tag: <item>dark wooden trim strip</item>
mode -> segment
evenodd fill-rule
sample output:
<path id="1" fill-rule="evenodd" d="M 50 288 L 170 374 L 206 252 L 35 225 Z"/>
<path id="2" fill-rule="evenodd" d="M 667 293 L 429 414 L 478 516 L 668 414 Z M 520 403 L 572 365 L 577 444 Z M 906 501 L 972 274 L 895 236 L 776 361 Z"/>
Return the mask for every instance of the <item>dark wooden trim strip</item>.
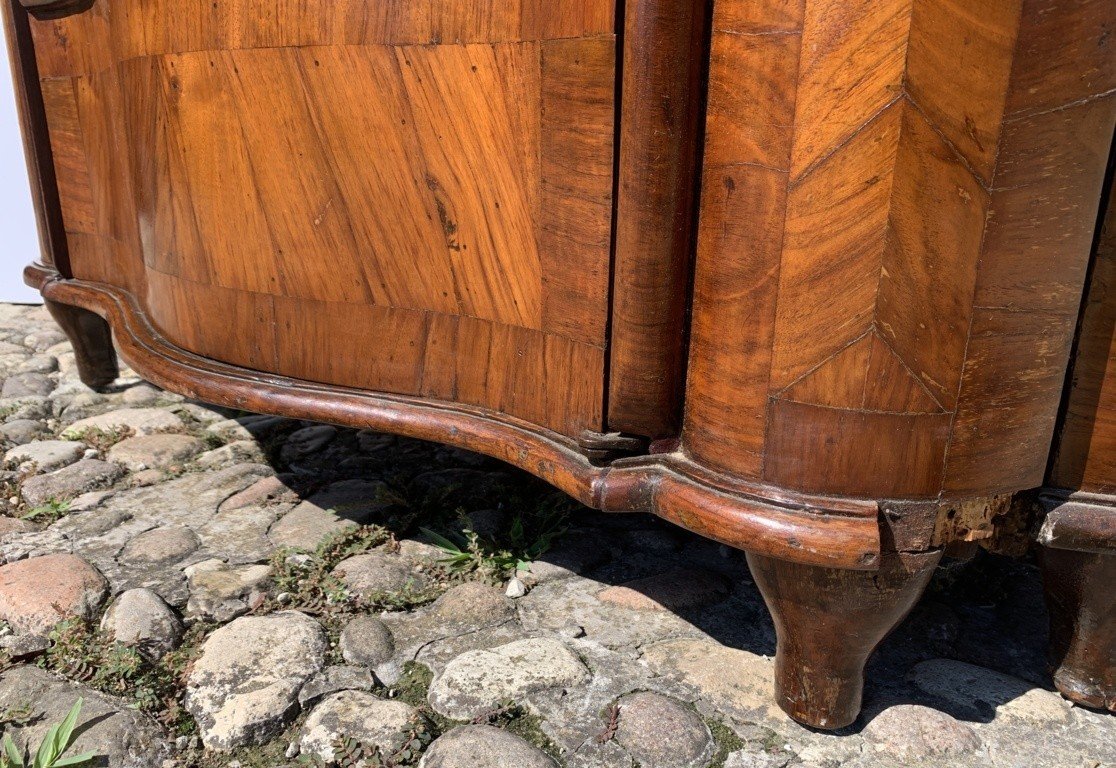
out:
<path id="1" fill-rule="evenodd" d="M 1106 554 L 1116 554 L 1116 496 L 1081 492 L 1070 493 L 1055 491 L 1045 491 L 1040 498 L 1047 513 L 1037 536 L 1037 542 L 1047 548 Z"/>
<path id="2" fill-rule="evenodd" d="M 37 219 L 42 262 L 52 265 L 64 276 L 72 276 L 65 231 L 45 110 L 28 15 L 25 0 L 0 0 L 0 6 L 7 40 L 16 100 L 34 208 Z"/>
<path id="3" fill-rule="evenodd" d="M 81 13 L 92 8 L 96 0 L 18 0 L 21 6 L 29 13 L 37 19 L 42 20 L 56 19 Z"/>
<path id="4" fill-rule="evenodd" d="M 625 5 L 612 308 L 611 312 L 607 428 L 656 439 L 679 433 L 685 362 L 685 323 L 689 297 L 695 182 L 698 174 L 706 7 L 704 0 L 628 0 Z"/>
<path id="5" fill-rule="evenodd" d="M 745 487 L 725 477 L 714 481 L 705 469 L 696 469 L 677 453 L 622 460 L 607 467 L 594 467 L 571 440 L 547 430 L 485 409 L 322 385 L 223 364 L 185 352 L 160 335 L 129 292 L 104 284 L 62 278 L 55 272 L 34 264 L 25 271 L 26 283 L 39 289 L 47 300 L 91 310 L 111 323 L 121 355 L 137 373 L 159 386 L 193 398 L 232 407 L 377 430 L 453 445 L 501 459 L 536 475 L 589 506 L 609 512 L 650 512 L 728 545 L 769 556 L 833 568 L 873 570 L 880 560 L 880 532 L 875 502 L 795 496 L 778 489 Z"/>

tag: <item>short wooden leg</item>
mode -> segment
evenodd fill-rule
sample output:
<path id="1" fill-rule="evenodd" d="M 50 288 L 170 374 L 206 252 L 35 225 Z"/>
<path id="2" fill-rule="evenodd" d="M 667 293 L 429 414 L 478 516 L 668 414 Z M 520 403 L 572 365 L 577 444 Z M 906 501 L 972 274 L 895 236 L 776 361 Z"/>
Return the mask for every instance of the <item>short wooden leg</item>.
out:
<path id="1" fill-rule="evenodd" d="M 119 368 L 108 323 L 97 314 L 81 308 L 46 300 L 45 304 L 51 315 L 68 337 L 74 349 L 77 367 L 81 381 L 92 389 L 99 391 L 104 389 L 119 376 Z"/>
<path id="2" fill-rule="evenodd" d="M 1069 700 L 1088 707 L 1116 711 L 1116 599 L 1112 596 L 1116 583 L 1116 554 L 1049 548 L 1041 548 L 1041 560 L 1046 600 L 1050 617 L 1051 635 L 1050 649 L 1055 687 Z"/>
<path id="3" fill-rule="evenodd" d="M 908 614 L 928 584 L 941 555 L 940 551 L 915 554 L 884 554 L 878 571 L 838 570 L 784 561 L 752 553 L 746 555 L 753 577 L 773 617 L 778 637 L 775 692 L 779 705 L 795 720 L 818 729 L 837 729 L 853 723 L 860 712 L 866 662 L 876 647 Z"/>

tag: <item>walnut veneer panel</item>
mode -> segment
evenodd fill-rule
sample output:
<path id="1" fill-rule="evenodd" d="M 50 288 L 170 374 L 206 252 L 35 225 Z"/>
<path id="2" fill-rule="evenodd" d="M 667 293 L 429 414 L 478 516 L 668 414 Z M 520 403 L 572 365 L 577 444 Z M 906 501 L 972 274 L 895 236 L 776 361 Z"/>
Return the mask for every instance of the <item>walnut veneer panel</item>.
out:
<path id="1" fill-rule="evenodd" d="M 132 290 L 170 341 L 218 360 L 327 383 L 443 398 L 500 410 L 570 435 L 602 426 L 612 204 L 615 61 L 612 4 L 606 0 L 568 0 L 542 8 L 538 2 L 276 2 L 262 13 L 258 2 L 182 3 L 103 0 L 85 14 L 33 24 L 66 232 L 80 252 L 73 260 L 73 277 L 116 284 Z"/>
<path id="2" fill-rule="evenodd" d="M 1116 7 L 1106 0 L 1059 3 L 1035 0 L 764 0 L 717 0 L 714 11 L 703 195 L 696 269 L 684 447 L 695 460 L 738 475 L 796 490 L 881 498 L 931 498 L 993 494 L 1041 484 L 1077 312 L 1103 173 L 1116 113 L 1116 62 L 1106 30 L 1116 24 Z"/>

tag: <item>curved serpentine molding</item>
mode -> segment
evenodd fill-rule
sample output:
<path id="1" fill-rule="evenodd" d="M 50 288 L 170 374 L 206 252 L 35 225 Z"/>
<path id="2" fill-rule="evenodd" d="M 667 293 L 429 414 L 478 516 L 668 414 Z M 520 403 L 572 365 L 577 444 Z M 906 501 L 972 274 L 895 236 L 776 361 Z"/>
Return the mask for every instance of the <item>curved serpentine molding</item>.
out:
<path id="1" fill-rule="evenodd" d="M 137 373 L 159 386 L 193 398 L 235 408 L 371 429 L 447 444 L 489 455 L 528 471 L 593 508 L 609 512 L 650 512 L 708 538 L 762 555 L 833 568 L 874 570 L 880 562 L 880 537 L 877 505 L 872 502 L 792 495 L 775 488 L 748 486 L 707 472 L 676 452 L 623 460 L 606 467 L 593 466 L 568 438 L 492 411 L 435 401 L 328 386 L 228 365 L 189 353 L 164 338 L 152 325 L 131 293 L 109 285 L 65 278 L 38 264 L 26 269 L 25 280 L 49 301 L 81 307 L 104 317 L 112 327 L 120 354 Z"/>

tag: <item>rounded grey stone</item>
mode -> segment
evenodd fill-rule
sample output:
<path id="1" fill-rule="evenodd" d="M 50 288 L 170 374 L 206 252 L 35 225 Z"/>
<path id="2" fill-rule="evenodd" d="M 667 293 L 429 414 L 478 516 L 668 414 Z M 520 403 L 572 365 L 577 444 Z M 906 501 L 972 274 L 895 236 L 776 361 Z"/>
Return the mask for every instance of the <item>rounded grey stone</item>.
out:
<path id="1" fill-rule="evenodd" d="M 959 757 L 970 754 L 980 748 L 981 740 L 971 727 L 940 711 L 919 705 L 897 705 L 888 708 L 873 718 L 863 731 L 864 738 L 874 746 L 877 752 L 885 753 L 904 762 L 913 763 L 940 757 Z"/>
<path id="2" fill-rule="evenodd" d="M 431 744 L 420 763 L 419 768 L 556 768 L 556 764 L 549 756 L 520 737 L 497 728 L 483 725 L 469 725 L 452 730 L 437 739 Z"/>
<path id="3" fill-rule="evenodd" d="M 332 573 L 352 592 L 363 597 L 373 598 L 381 594 L 399 592 L 407 589 L 418 590 L 426 586 L 426 578 L 412 571 L 408 563 L 398 556 L 379 552 L 373 552 L 348 558 L 337 565 Z"/>
<path id="4" fill-rule="evenodd" d="M 74 463 L 83 457 L 86 446 L 82 443 L 63 440 L 44 440 L 30 442 L 8 450 L 4 456 L 4 460 L 13 464 L 33 464 L 37 473 L 51 472 Z"/>
<path id="5" fill-rule="evenodd" d="M 467 582 L 451 588 L 434 603 L 433 612 L 446 621 L 473 626 L 483 626 L 508 620 L 514 613 L 514 604 L 497 588 L 477 582 Z"/>
<path id="6" fill-rule="evenodd" d="M 390 629 L 379 619 L 373 616 L 360 616 L 348 623 L 340 635 L 340 648 L 344 659 L 351 664 L 375 667 L 389 660 L 395 653 L 394 640 Z"/>
<path id="7" fill-rule="evenodd" d="M 40 506 L 50 501 L 66 501 L 88 491 L 100 488 L 116 480 L 121 474 L 120 468 L 115 464 L 95 459 L 84 459 L 73 464 L 50 473 L 33 477 L 24 482 L 21 490 L 24 500 L 32 507 Z"/>
<path id="8" fill-rule="evenodd" d="M 123 592 L 107 610 L 101 621 L 101 629 L 112 639 L 123 644 L 141 647 L 156 656 L 161 656 L 178 646 L 182 638 L 184 629 L 182 623 L 174 612 L 155 592 L 145 588 L 138 588 Z"/>
<path id="9" fill-rule="evenodd" d="M 619 726 L 616 735 L 617 741 L 645 768 L 701 768 L 713 756 L 714 742 L 711 733 L 697 713 L 676 700 L 656 693 L 642 692 L 625 697 L 620 703 Z"/>
<path id="10" fill-rule="evenodd" d="M 54 390 L 56 385 L 52 378 L 44 373 L 30 372 L 13 374 L 6 379 L 0 392 L 0 396 L 7 398 L 15 398 L 29 396 L 47 396 Z"/>
<path id="11" fill-rule="evenodd" d="M 108 453 L 108 459 L 123 465 L 132 471 L 147 469 L 164 468 L 184 463 L 204 449 L 204 443 L 199 439 L 188 435 L 174 434 L 150 434 L 128 438 L 113 446 Z"/>
<path id="12" fill-rule="evenodd" d="M 200 542 L 198 536 L 189 528 L 177 526 L 156 529 L 139 534 L 128 542 L 118 556 L 119 561 L 134 564 L 161 564 L 178 562 L 198 549 Z"/>
<path id="13" fill-rule="evenodd" d="M 0 435 L 13 443 L 20 445 L 28 443 L 48 434 L 48 430 L 42 422 L 32 419 L 14 419 L 0 426 Z"/>

